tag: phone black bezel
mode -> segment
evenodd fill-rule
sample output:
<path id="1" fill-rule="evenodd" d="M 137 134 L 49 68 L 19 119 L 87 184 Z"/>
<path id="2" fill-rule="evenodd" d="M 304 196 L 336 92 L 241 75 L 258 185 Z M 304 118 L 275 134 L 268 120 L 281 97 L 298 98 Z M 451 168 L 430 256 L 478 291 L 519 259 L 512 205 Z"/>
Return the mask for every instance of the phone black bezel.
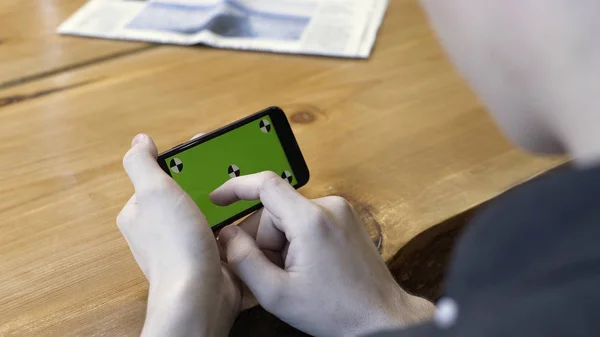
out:
<path id="1" fill-rule="evenodd" d="M 204 135 L 200 137 L 178 145 L 160 154 L 157 158 L 159 166 L 172 178 L 166 159 L 172 156 L 196 146 L 226 133 L 232 130 L 254 121 L 268 115 L 271 119 L 275 131 L 281 143 L 288 161 L 296 178 L 297 182 L 293 187 L 297 189 L 303 186 L 308 182 L 310 175 L 309 171 L 299 146 L 296 140 L 288 120 L 282 109 L 278 107 L 270 107 L 263 110 L 236 121 Z M 258 204 L 235 215 L 212 227 L 212 231 L 216 231 L 227 225 L 232 223 L 237 220 L 260 209 L 263 205 L 259 202 Z"/>

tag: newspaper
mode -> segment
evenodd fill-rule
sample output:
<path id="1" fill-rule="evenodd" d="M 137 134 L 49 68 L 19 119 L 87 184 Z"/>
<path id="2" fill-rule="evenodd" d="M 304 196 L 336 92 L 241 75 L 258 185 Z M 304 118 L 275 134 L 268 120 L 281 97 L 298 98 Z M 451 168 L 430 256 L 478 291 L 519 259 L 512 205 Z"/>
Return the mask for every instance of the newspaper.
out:
<path id="1" fill-rule="evenodd" d="M 90 0 L 58 28 L 58 33 L 102 38 L 134 40 L 183 45 L 203 44 L 215 47 L 274 52 L 318 55 L 368 59 L 389 0 L 148 0 Z"/>

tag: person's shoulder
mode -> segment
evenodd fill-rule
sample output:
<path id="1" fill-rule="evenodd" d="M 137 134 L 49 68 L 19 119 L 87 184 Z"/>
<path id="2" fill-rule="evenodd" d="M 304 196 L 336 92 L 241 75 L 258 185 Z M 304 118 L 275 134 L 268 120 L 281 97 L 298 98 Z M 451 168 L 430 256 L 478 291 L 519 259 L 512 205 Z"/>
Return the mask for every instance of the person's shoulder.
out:
<path id="1" fill-rule="evenodd" d="M 509 190 L 488 205 L 476 218 L 474 223 L 484 222 L 501 217 L 519 218 L 524 215 L 556 215 L 556 213 L 568 213 L 576 207 L 578 211 L 585 210 L 594 211 L 596 207 L 591 207 L 595 202 L 594 198 L 600 194 L 600 166 L 586 169 L 578 169 L 568 166 L 562 166 L 554 170 L 534 178 L 530 181 Z M 528 217 L 522 219 L 528 220 Z"/>
<path id="2" fill-rule="evenodd" d="M 600 246 L 596 242 L 600 234 L 600 207 L 595 206 L 600 198 L 600 168 L 580 170 L 563 167 L 553 172 L 537 178 L 504 194 L 488 206 L 468 225 L 456 248 L 445 288 L 445 295 L 455 307 L 456 319 L 450 329 L 443 329 L 432 322 L 404 330 L 376 333 L 373 337 L 490 336 L 564 336 L 567 331 L 574 332 L 569 336 L 592 336 L 583 327 L 598 330 L 600 326 L 593 314 L 600 309 L 600 293 L 594 291 L 600 278 Z"/>
<path id="3" fill-rule="evenodd" d="M 558 237 L 564 233 L 571 233 L 575 227 L 584 226 L 600 218 L 600 207 L 596 206 L 600 198 L 600 166 L 584 170 L 579 170 L 568 166 L 564 166 L 544 175 L 539 176 L 524 184 L 507 191 L 484 207 L 475 217 L 462 238 L 460 247 L 481 247 L 483 242 L 491 249 L 500 247 L 513 249 L 533 247 L 542 243 L 553 237 Z"/>
<path id="4" fill-rule="evenodd" d="M 577 273 L 600 273 L 600 246 L 596 243 L 600 234 L 600 209 L 597 205 L 600 198 L 600 167 L 582 170 L 564 167 L 556 171 L 535 179 L 506 193 L 491 204 L 469 224 L 454 253 L 451 274 L 446 285 L 446 290 L 466 299 L 476 296 L 478 292 L 506 292 L 506 297 L 517 292 L 542 291 L 545 286 L 555 286 L 571 277 L 577 277 Z M 586 260 L 586 269 L 577 268 Z"/>
<path id="5" fill-rule="evenodd" d="M 600 219 L 600 207 L 596 206 L 600 198 L 600 168 L 581 170 L 564 167 L 509 191 L 494 201 L 469 224 L 455 251 L 453 267 L 453 274 L 468 278 L 479 286 L 488 283 L 496 283 L 503 279 L 497 275 L 534 272 L 539 264 L 548 259 L 564 257 L 566 253 L 563 249 L 572 249 L 573 253 L 582 253 L 583 245 L 588 244 L 589 238 L 600 236 L 600 226 L 595 225 Z M 600 245 L 594 245 L 593 249 L 600 249 Z"/>

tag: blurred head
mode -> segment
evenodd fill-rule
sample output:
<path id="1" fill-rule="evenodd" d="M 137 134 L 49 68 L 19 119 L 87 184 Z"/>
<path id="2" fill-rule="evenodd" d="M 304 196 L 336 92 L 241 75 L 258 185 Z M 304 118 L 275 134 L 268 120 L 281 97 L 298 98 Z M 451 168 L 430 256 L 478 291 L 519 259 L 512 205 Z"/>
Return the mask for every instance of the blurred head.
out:
<path id="1" fill-rule="evenodd" d="M 520 146 L 531 151 L 550 153 L 562 152 L 566 149 L 578 153 L 582 142 L 590 142 L 590 134 L 595 134 L 599 126 L 600 105 L 596 103 L 600 96 L 600 22 L 600 0 L 421 0 L 438 35 L 449 56 L 508 136 Z"/>

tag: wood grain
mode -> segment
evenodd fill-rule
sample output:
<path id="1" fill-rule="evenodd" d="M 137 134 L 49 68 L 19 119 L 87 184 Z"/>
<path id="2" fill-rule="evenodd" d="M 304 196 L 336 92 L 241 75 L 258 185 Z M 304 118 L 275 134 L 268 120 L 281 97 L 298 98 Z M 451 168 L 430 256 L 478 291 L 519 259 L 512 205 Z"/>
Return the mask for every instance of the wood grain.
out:
<path id="1" fill-rule="evenodd" d="M 162 151 L 199 132 L 208 131 L 270 105 L 280 105 L 287 113 L 312 173 L 310 183 L 301 191 L 310 198 L 334 194 L 345 196 L 355 205 L 369 227 L 379 223 L 383 232 L 383 257 L 392 264 L 401 248 L 416 235 L 501 193 L 505 190 L 564 162 L 561 158 L 534 158 L 515 149 L 499 133 L 487 114 L 444 58 L 415 0 L 392 0 L 371 60 L 348 60 L 164 46 L 54 75 L 0 91 L 0 123 L 0 160 L 4 165 L 0 180 L 0 336 L 133 336 L 139 333 L 144 316 L 147 286 L 115 224 L 115 216 L 133 191 L 120 163 L 134 134 L 143 131 L 152 135 Z M 39 48 L 37 57 L 43 57 L 44 50 Z"/>
<path id="2" fill-rule="evenodd" d="M 41 1 L 27 0 L 1 0 L 0 8 L 0 88 L 35 79 L 41 76 L 51 74 L 75 67 L 86 65 L 102 60 L 147 49 L 150 44 L 94 39 L 87 39 L 69 36 L 60 36 L 55 33 L 57 27 L 67 18 L 86 2 L 85 0 L 45 0 Z"/>

